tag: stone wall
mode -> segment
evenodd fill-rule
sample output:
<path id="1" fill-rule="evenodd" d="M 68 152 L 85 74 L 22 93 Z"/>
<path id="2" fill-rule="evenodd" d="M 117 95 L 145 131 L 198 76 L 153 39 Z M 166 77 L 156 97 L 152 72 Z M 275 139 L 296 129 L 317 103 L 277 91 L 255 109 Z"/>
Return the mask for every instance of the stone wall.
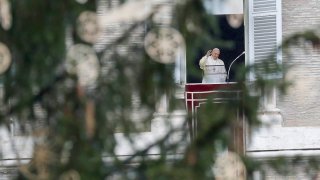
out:
<path id="1" fill-rule="evenodd" d="M 17 173 L 17 167 L 13 166 L 15 167 L 8 166 L 10 167 L 6 166 L 0 166 L 0 180 L 7 180 L 14 179 L 16 177 Z"/>
<path id="2" fill-rule="evenodd" d="M 288 94 L 282 99 L 278 99 L 277 106 L 281 109 L 283 116 L 283 126 L 320 126 L 320 108 L 319 104 L 320 94 L 320 85 L 319 81 L 320 77 L 320 51 L 316 52 L 312 47 L 310 43 L 300 43 L 302 44 L 290 47 L 290 52 L 292 56 L 289 56 L 283 53 L 283 62 L 293 67 L 288 72 L 288 79 L 294 83 L 292 87 L 289 90 Z M 283 37 L 285 38 L 294 33 L 303 31 L 307 29 L 315 29 L 320 26 L 320 0 L 282 0 L 282 19 Z"/>

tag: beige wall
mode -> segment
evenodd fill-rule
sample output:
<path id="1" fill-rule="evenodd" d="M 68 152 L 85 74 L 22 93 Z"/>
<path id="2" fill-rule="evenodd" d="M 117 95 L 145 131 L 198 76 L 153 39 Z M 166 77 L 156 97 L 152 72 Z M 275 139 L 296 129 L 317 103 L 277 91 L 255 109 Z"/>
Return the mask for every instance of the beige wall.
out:
<path id="1" fill-rule="evenodd" d="M 320 126 L 320 53 L 313 50 L 309 43 L 304 45 L 291 47 L 290 52 L 294 55 L 290 58 L 284 54 L 283 58 L 283 62 L 293 65 L 292 69 L 289 71 L 288 78 L 293 81 L 294 85 L 289 90 L 289 94 L 282 100 L 278 100 L 277 105 L 281 110 L 283 114 L 283 126 Z M 282 0 L 282 20 L 283 36 L 284 38 L 293 33 L 313 28 L 320 25 L 320 0 Z"/>

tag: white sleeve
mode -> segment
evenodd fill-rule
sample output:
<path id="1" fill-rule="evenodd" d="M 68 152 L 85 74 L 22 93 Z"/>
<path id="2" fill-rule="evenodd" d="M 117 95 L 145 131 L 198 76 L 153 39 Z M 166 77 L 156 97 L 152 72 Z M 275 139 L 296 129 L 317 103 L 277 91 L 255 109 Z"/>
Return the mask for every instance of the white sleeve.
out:
<path id="1" fill-rule="evenodd" d="M 199 64 L 200 68 L 204 70 L 206 63 L 206 61 L 207 57 L 205 56 L 203 56 L 199 62 Z"/>

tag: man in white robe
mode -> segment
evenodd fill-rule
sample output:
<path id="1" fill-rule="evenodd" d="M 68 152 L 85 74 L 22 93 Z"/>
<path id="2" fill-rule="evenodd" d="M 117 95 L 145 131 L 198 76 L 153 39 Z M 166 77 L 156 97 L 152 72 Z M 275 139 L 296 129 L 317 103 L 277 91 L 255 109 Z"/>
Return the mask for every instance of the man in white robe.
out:
<path id="1" fill-rule="evenodd" d="M 210 49 L 207 53 L 200 61 L 199 64 L 204 73 L 202 83 L 216 83 L 225 82 L 227 74 L 226 75 L 226 71 L 224 63 L 220 58 L 219 60 L 220 50 L 217 48 L 215 48 L 211 51 Z"/>

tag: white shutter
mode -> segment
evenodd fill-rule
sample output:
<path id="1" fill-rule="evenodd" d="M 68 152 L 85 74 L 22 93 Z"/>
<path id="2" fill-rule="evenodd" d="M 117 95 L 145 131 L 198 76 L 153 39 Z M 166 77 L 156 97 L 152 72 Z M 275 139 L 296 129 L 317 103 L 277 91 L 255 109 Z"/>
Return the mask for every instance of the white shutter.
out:
<path id="1" fill-rule="evenodd" d="M 247 19 L 246 27 L 247 45 L 246 49 L 247 51 L 247 63 L 251 65 L 254 63 L 260 63 L 267 58 L 272 54 L 273 54 L 278 63 L 281 63 L 281 51 L 277 50 L 277 48 L 280 44 L 282 35 L 281 18 L 281 0 L 247 0 Z M 253 74 L 250 75 L 250 80 L 253 80 L 254 78 Z"/>

